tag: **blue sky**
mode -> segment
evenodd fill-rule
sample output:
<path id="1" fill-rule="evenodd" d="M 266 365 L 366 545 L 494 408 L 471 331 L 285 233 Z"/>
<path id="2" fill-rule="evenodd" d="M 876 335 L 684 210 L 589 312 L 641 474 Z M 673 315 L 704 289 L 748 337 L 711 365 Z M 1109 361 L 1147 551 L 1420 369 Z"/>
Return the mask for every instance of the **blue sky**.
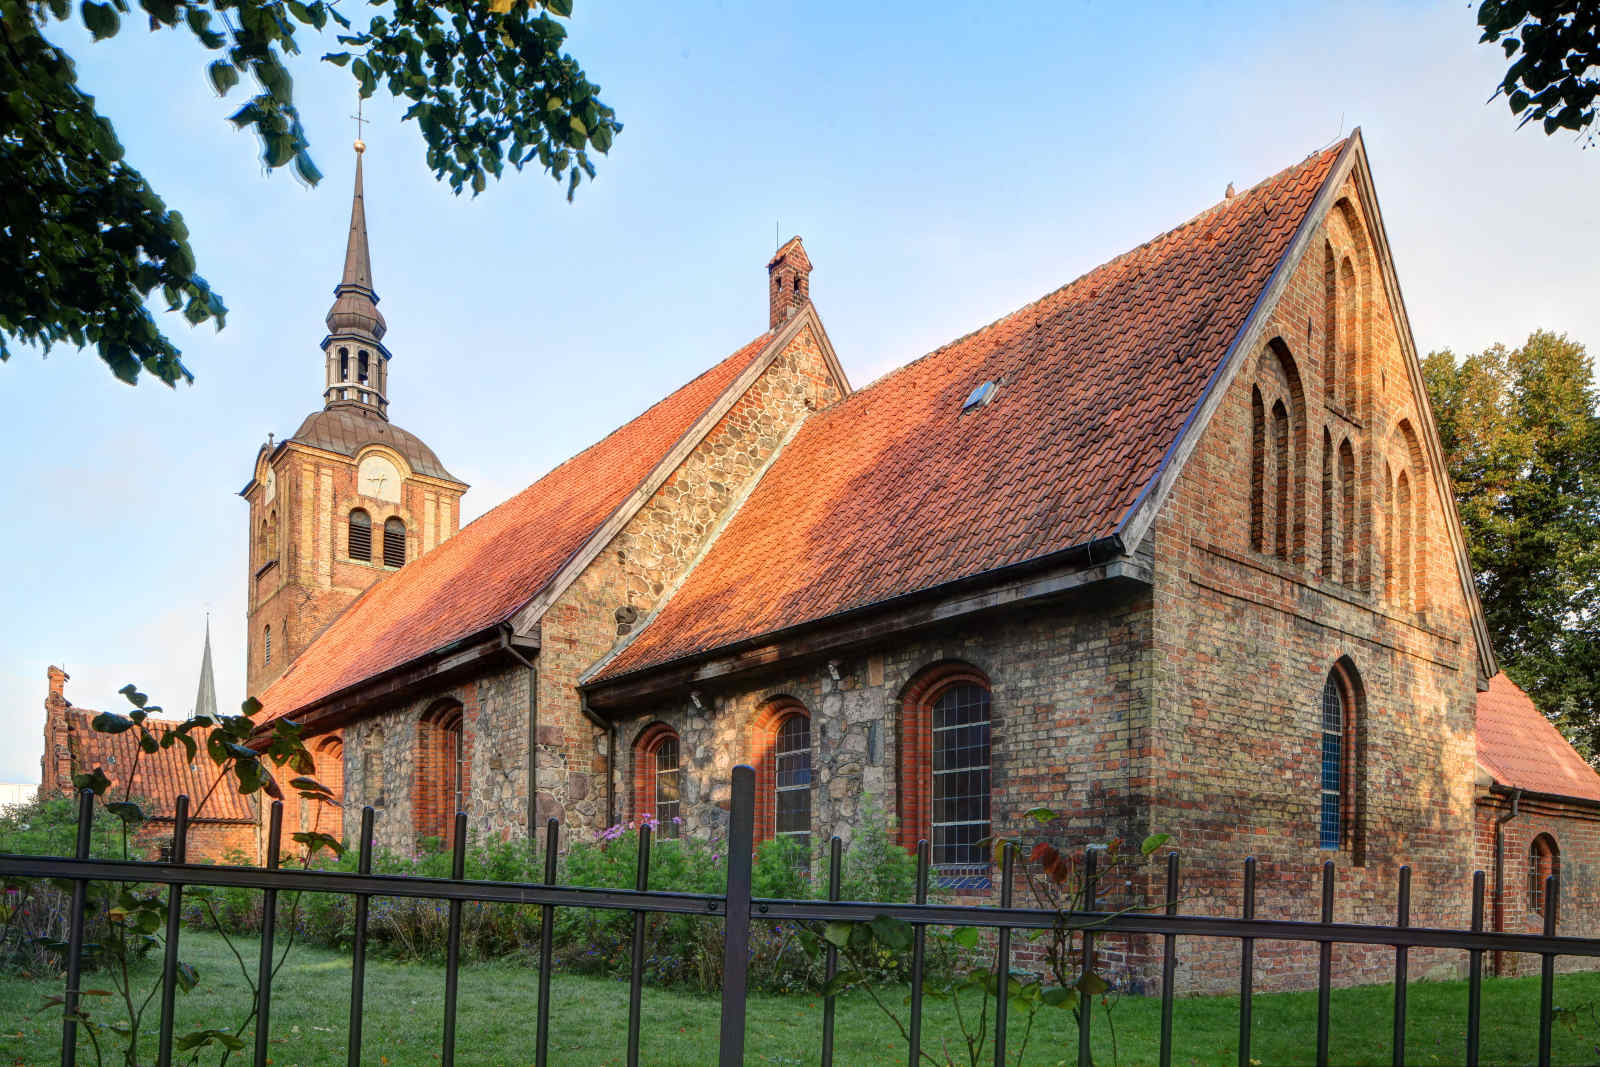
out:
<path id="1" fill-rule="evenodd" d="M 1498 50 L 1479 45 L 1469 4 L 1124 5 L 1078 2 L 1004 5 L 613 4 L 579 0 L 569 44 L 627 127 L 573 205 L 542 174 L 514 174 L 475 198 L 454 196 L 425 170 L 420 137 L 382 96 L 368 103 L 367 203 L 376 283 L 391 330 L 391 414 L 471 485 L 464 514 L 477 515 L 765 329 L 765 264 L 775 232 L 802 234 L 815 266 L 811 293 L 855 385 L 1021 305 L 1216 202 L 1228 183 L 1254 183 L 1361 125 L 1419 348 L 1469 351 L 1547 326 L 1600 345 L 1600 219 L 1593 194 L 1600 154 L 1514 126 L 1502 103 L 1484 104 L 1502 68 Z M 118 708 L 122 683 L 135 680 L 173 713 L 188 713 L 194 695 L 205 615 L 210 610 L 222 706 L 242 700 L 246 531 L 241 489 L 267 433 L 288 434 L 320 403 L 322 323 L 339 270 L 349 206 L 354 94 L 349 74 L 300 57 L 296 92 L 326 181 L 313 190 L 258 166 L 255 142 L 224 122 L 240 96 L 219 101 L 205 83 L 202 54 L 185 38 L 133 29 L 96 46 L 66 28 L 83 80 L 118 126 L 130 158 L 189 223 L 201 270 L 231 305 L 224 332 L 166 320 L 197 378 L 193 387 L 120 386 L 89 352 L 19 353 L 0 370 L 0 497 L 12 505 L 0 531 L 8 575 L 0 599 L 0 780 L 37 781 L 46 665 L 64 664 L 76 704 Z"/>

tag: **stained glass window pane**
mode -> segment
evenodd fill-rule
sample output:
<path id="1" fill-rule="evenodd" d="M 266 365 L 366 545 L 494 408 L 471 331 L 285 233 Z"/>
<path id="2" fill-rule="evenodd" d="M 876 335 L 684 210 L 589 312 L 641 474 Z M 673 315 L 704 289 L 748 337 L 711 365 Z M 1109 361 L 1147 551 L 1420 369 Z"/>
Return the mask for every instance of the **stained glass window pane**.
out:
<path id="1" fill-rule="evenodd" d="M 1321 773 L 1320 778 L 1321 799 L 1319 845 L 1323 849 L 1339 849 L 1342 843 L 1343 760 L 1344 724 L 1344 697 L 1335 676 L 1331 672 L 1326 681 L 1322 695 Z"/>
<path id="2" fill-rule="evenodd" d="M 941 695 L 932 708 L 931 723 L 933 756 L 931 822 L 933 866 L 939 871 L 941 884 L 950 887 L 987 885 L 988 862 L 985 850 L 976 843 L 989 836 L 991 811 L 990 732 L 991 709 L 989 692 L 979 685 L 957 685 Z"/>
<path id="3" fill-rule="evenodd" d="M 680 812 L 679 744 L 676 738 L 667 738 L 659 743 L 655 751 L 655 808 L 656 830 L 661 836 L 677 837 Z"/>
<path id="4" fill-rule="evenodd" d="M 809 855 L 811 803 L 811 750 L 808 717 L 802 714 L 793 714 L 783 720 L 778 729 L 774 747 L 775 773 L 775 830 L 777 835 L 792 839 Z"/>

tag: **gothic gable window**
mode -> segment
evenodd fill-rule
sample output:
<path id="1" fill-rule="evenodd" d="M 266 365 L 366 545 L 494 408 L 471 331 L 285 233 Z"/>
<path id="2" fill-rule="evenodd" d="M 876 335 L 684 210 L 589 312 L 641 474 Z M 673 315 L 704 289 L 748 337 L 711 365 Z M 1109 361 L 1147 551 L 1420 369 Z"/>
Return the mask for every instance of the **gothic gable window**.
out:
<path id="1" fill-rule="evenodd" d="M 1251 548 L 1287 562 L 1302 558 L 1303 525 L 1297 488 L 1302 474 L 1304 401 L 1294 360 L 1281 338 L 1274 338 L 1261 353 L 1256 381 L 1251 390 L 1250 492 L 1249 512 Z"/>
<path id="2" fill-rule="evenodd" d="M 397 517 L 391 517 L 385 521 L 383 532 L 383 566 L 393 568 L 401 567 L 406 561 L 406 529 L 403 521 Z"/>
<path id="3" fill-rule="evenodd" d="M 1528 910 L 1531 916 L 1543 918 L 1546 902 L 1546 880 L 1552 876 L 1559 876 L 1559 852 L 1552 836 L 1542 833 L 1535 837 L 1531 843 L 1529 853 L 1527 891 L 1528 897 Z"/>
<path id="4" fill-rule="evenodd" d="M 1328 673 L 1320 695 L 1319 732 L 1318 846 L 1324 850 L 1335 851 L 1348 850 L 1357 866 L 1364 864 L 1364 754 L 1359 677 L 1349 659 L 1341 659 Z"/>
<path id="5" fill-rule="evenodd" d="M 780 697 L 767 701 L 752 722 L 752 763 L 757 773 L 756 839 L 758 843 L 776 836 L 793 841 L 806 857 L 810 853 L 812 800 L 812 759 L 810 717 L 804 705 L 791 697 Z"/>
<path id="6" fill-rule="evenodd" d="M 350 512 L 348 523 L 348 531 L 347 552 L 350 559 L 363 562 L 370 562 L 372 555 L 371 519 L 366 511 L 358 508 Z"/>
<path id="7" fill-rule="evenodd" d="M 989 681 L 977 670 L 961 664 L 944 664 L 926 670 L 906 690 L 902 709 L 899 789 L 902 844 L 912 848 L 921 837 L 930 841 L 932 863 L 939 883 L 948 888 L 980 888 L 988 886 L 989 856 L 979 843 L 990 836 L 992 775 L 991 771 L 992 709 Z"/>
<path id="8" fill-rule="evenodd" d="M 680 745 L 677 733 L 665 723 L 657 722 L 645 728 L 635 741 L 633 753 L 634 771 L 633 809 L 636 819 L 652 822 L 657 836 L 673 838 L 678 836 L 681 823 L 681 782 Z"/>

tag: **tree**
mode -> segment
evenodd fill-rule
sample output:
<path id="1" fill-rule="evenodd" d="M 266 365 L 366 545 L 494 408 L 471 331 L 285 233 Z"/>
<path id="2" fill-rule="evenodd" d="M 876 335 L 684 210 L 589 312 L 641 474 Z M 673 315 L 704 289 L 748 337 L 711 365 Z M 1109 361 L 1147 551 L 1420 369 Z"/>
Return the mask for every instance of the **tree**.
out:
<path id="1" fill-rule="evenodd" d="M 1483 31 L 1481 42 L 1500 44 L 1511 64 L 1490 99 L 1504 95 L 1513 114 L 1522 116 L 1520 126 L 1538 120 L 1548 136 L 1560 130 L 1583 131 L 1591 129 L 1600 82 L 1593 70 L 1600 65 L 1600 6 L 1585 0 L 1484 0 L 1478 10 L 1477 20 Z"/>
<path id="2" fill-rule="evenodd" d="M 351 71 L 363 99 L 381 88 L 412 103 L 404 117 L 415 121 L 425 141 L 427 164 L 456 191 L 480 191 L 509 164 L 520 170 L 534 160 L 573 196 L 583 176 L 595 177 L 591 151 L 606 153 L 622 127 L 574 60 L 560 51 L 572 0 L 373 0 L 378 12 L 365 29 L 354 28 L 332 0 L 137 0 L 150 28 L 186 32 L 216 57 L 205 68 L 212 86 L 225 97 L 248 75 L 257 89 L 229 118 L 235 127 L 255 132 L 267 168 L 290 167 L 309 184 L 320 180 L 298 113 L 285 57 L 298 54 L 305 40 L 334 32 L 343 48 L 321 58 Z M 184 222 L 125 159 L 113 127 L 78 86 L 72 59 L 45 37 L 47 28 L 72 16 L 72 0 L 0 0 L 0 187 L 8 191 L 0 200 L 0 361 L 9 357 L 8 339 L 49 348 L 57 342 L 94 347 L 116 377 L 133 384 L 143 369 L 169 385 L 193 378 L 146 305 L 157 296 L 191 323 L 224 323 L 226 305 L 197 269 Z M 77 13 L 96 41 L 117 35 L 129 0 L 81 0 Z"/>
<path id="3" fill-rule="evenodd" d="M 1498 345 L 1459 361 L 1449 350 L 1430 353 L 1423 366 L 1490 631 L 1504 670 L 1591 752 L 1600 753 L 1600 424 L 1592 361 L 1582 345 L 1564 336 L 1538 330 L 1518 349 Z"/>

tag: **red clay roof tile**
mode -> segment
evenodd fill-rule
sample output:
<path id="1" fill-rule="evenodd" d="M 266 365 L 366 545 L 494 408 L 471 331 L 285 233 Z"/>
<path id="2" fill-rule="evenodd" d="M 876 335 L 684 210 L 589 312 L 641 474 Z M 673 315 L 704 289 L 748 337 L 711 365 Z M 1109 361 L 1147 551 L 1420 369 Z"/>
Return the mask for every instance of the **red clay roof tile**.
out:
<path id="1" fill-rule="evenodd" d="M 1477 762 L 1492 774 L 1500 785 L 1541 793 L 1600 801 L 1600 777 L 1517 685 L 1502 672 L 1492 678 L 1489 690 L 1478 695 L 1476 715 Z"/>
<path id="2" fill-rule="evenodd" d="M 1115 533 L 1173 444 L 1346 145 L 1339 143 L 988 326 L 920 358 L 808 420 L 679 591 L 596 678 L 613 678 L 1093 541 Z M 1000 385 L 990 402 L 963 414 L 963 399 L 985 380 Z"/>
<path id="3" fill-rule="evenodd" d="M 266 711 L 263 721 L 295 712 L 362 681 L 503 622 L 535 596 L 766 347 L 772 336 L 763 334 L 623 426 L 463 528 L 446 542 L 371 586 L 331 623 L 260 697 Z"/>

